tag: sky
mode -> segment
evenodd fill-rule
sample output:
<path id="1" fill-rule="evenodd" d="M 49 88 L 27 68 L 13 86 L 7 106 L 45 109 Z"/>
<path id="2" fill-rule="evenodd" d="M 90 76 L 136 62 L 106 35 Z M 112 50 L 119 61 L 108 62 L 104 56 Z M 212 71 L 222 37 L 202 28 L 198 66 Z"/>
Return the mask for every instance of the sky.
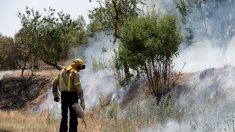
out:
<path id="1" fill-rule="evenodd" d="M 94 2 L 89 2 L 89 0 L 0 0 L 0 33 L 3 35 L 9 36 L 13 37 L 16 32 L 21 28 L 20 20 L 17 16 L 18 12 L 25 12 L 25 10 L 26 6 L 27 6 L 36 10 L 43 11 L 44 8 L 52 7 L 52 8 L 56 9 L 57 12 L 62 11 L 71 15 L 72 18 L 78 18 L 78 16 L 82 15 L 85 19 L 87 23 L 89 23 L 88 12 L 88 10 L 90 10 L 98 6 L 98 4 Z"/>

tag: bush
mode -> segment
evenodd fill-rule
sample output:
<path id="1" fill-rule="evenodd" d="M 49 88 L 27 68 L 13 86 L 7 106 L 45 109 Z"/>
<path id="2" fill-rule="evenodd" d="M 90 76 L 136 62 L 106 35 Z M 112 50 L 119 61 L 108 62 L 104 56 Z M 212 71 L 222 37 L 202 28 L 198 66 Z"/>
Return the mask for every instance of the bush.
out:
<path id="1" fill-rule="evenodd" d="M 181 42 L 181 34 L 177 20 L 176 16 L 170 15 L 162 16 L 162 17 L 154 15 L 149 15 L 149 16 L 131 20 L 122 28 L 121 32 L 122 36 L 119 51 L 115 60 L 115 67 L 118 71 L 124 69 L 127 74 L 130 67 L 136 74 L 137 79 L 141 74 L 147 78 L 148 87 L 149 92 L 155 94 L 155 93 L 164 92 L 169 89 L 172 85 L 171 78 L 174 74 L 172 60 L 172 58 L 178 54 L 178 48 Z M 127 80 L 131 75 L 126 74 Z"/>

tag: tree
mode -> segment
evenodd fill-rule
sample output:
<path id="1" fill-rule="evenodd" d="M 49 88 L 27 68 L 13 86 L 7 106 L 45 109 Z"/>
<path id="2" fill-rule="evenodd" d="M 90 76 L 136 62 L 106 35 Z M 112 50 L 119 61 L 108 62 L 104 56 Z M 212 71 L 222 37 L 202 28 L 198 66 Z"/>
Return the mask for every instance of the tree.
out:
<path id="1" fill-rule="evenodd" d="M 86 35 L 85 26 L 86 26 L 85 21 L 82 16 L 81 18 L 80 16 L 77 20 L 72 20 L 69 15 L 65 14 L 62 12 L 57 13 L 58 17 L 58 18 L 53 14 L 55 14 L 55 10 L 50 8 L 49 7 L 48 16 L 43 17 L 42 21 L 42 25 L 40 33 L 41 38 L 40 41 L 40 45 L 37 47 L 40 47 L 41 51 L 40 56 L 41 54 L 40 59 L 44 62 L 57 68 L 58 69 L 62 69 L 57 65 L 57 61 L 66 58 L 68 54 L 68 52 L 72 47 L 76 47 L 87 43 L 88 40 Z"/>
<path id="2" fill-rule="evenodd" d="M 101 23 L 102 24 L 104 29 L 112 29 L 113 31 L 114 38 L 114 42 L 116 42 L 116 38 L 120 38 L 121 36 L 119 30 L 122 25 L 133 18 L 138 16 L 138 13 L 139 9 L 137 8 L 137 4 L 142 3 L 141 0 L 101 0 L 97 0 L 100 6 L 90 11 L 90 15 L 89 16 L 93 21 L 97 21 Z"/>
<path id="3" fill-rule="evenodd" d="M 14 44 L 13 38 L 5 36 L 2 36 L 0 33 L 0 69 L 14 69 L 18 66 L 17 65 L 14 58 L 15 58 L 16 52 L 17 52 L 15 47 Z"/>
<path id="4" fill-rule="evenodd" d="M 113 30 L 114 41 L 113 41 L 115 44 L 117 37 L 119 40 L 122 36 L 121 31 L 120 33 L 120 28 L 132 19 L 137 18 L 140 11 L 139 7 L 138 9 L 137 6 L 139 4 L 143 4 L 142 0 L 97 0 L 100 6 L 90 11 L 90 12 L 89 16 L 92 21 L 92 23 L 94 23 L 98 25 L 98 27 L 94 27 L 94 25 L 90 25 L 93 30 L 97 30 L 99 31 L 100 29 L 105 30 Z M 130 77 L 129 68 L 126 62 L 128 61 L 123 61 L 124 63 L 125 78 L 124 80 L 128 81 Z M 101 24 L 101 28 L 100 26 Z"/>
<path id="5" fill-rule="evenodd" d="M 23 56 L 24 60 L 29 62 L 33 56 L 33 60 L 36 62 L 40 60 L 47 64 L 55 67 L 59 70 L 62 68 L 58 65 L 58 61 L 67 57 L 68 51 L 73 47 L 83 44 L 87 43 L 87 38 L 85 30 L 85 20 L 81 17 L 76 20 L 72 20 L 69 15 L 62 12 L 55 12 L 55 9 L 50 8 L 43 10 L 47 13 L 43 17 L 39 11 L 35 11 L 26 7 L 25 13 L 19 13 L 18 17 L 21 19 L 22 28 L 19 32 L 17 36 L 18 36 L 18 42 L 22 44 L 21 48 L 27 48 L 23 50 L 26 52 Z"/>
<path id="6" fill-rule="evenodd" d="M 87 33 L 89 37 L 93 37 L 95 34 L 96 33 L 101 31 L 104 30 L 102 23 L 98 21 L 93 20 L 91 21 L 90 22 L 87 26 Z"/>
<path id="7" fill-rule="evenodd" d="M 135 72 L 137 77 L 139 74 L 143 74 L 147 79 L 148 84 L 150 92 L 154 94 L 168 89 L 171 85 L 170 79 L 174 72 L 172 70 L 172 60 L 173 56 L 176 56 L 178 52 L 178 48 L 181 42 L 181 34 L 177 20 L 176 16 L 170 15 L 162 16 L 162 17 L 154 15 L 149 15 L 149 16 L 131 20 L 122 28 L 121 33 L 122 35 L 120 49 L 119 47 L 118 61 L 122 63 L 117 63 L 116 67 L 118 68 L 118 64 L 122 64 L 119 68 L 123 67 L 124 61 L 127 61 L 128 66 Z"/>
<path id="8" fill-rule="evenodd" d="M 20 29 L 17 33 L 16 33 L 14 37 L 15 39 L 15 45 L 18 52 L 15 59 L 17 63 L 18 67 L 19 68 L 23 71 L 21 71 L 21 76 L 23 76 L 24 71 L 26 68 L 27 63 L 31 63 L 33 61 L 29 61 L 32 60 L 33 56 L 32 47 L 30 43 L 30 38 L 27 39 L 28 34 L 25 28 Z M 28 64 L 31 65 L 32 67 L 32 64 Z"/>

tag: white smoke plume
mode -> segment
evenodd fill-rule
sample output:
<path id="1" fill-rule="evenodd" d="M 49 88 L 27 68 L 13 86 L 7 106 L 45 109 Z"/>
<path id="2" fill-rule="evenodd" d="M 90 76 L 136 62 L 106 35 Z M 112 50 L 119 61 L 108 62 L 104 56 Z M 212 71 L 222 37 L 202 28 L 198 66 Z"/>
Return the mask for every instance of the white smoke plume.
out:
<path id="1" fill-rule="evenodd" d="M 201 10 L 199 10 L 195 7 L 192 8 L 192 11 L 187 18 L 186 23 L 182 25 L 182 31 L 185 32 L 183 28 L 191 27 L 194 38 L 193 37 L 191 45 L 186 44 L 182 44 L 180 50 L 179 54 L 174 60 L 177 71 L 183 68 L 183 72 L 198 72 L 186 80 L 185 89 L 182 90 L 180 95 L 176 101 L 176 107 L 185 114 L 181 119 L 171 119 L 164 123 L 160 123 L 153 126 L 148 126 L 145 128 L 140 129 L 140 131 L 155 132 L 155 131 L 170 132 L 188 132 L 192 131 L 201 132 L 208 131 L 213 132 L 230 131 L 234 131 L 234 126 L 235 118 L 234 120 L 235 100 L 235 69 L 232 67 L 235 66 L 235 43 L 234 24 L 230 24 L 234 17 L 234 1 L 225 0 L 220 6 L 216 5 L 214 1 L 206 0 L 207 4 L 201 4 Z M 157 1 L 149 0 L 149 2 L 154 10 L 161 12 L 161 14 L 172 13 L 179 15 L 179 13 L 173 0 L 163 0 Z M 206 12 L 206 9 L 208 14 L 202 14 Z M 188 0 L 189 3 L 193 1 Z M 211 4 L 211 7 L 207 6 Z"/>
<path id="2" fill-rule="evenodd" d="M 8 77 L 12 77 L 13 75 L 13 71 L 0 71 L 0 80 L 2 80 L 4 78 Z"/>
<path id="3" fill-rule="evenodd" d="M 219 68 L 224 66 L 227 65 L 235 66 L 234 63 L 235 65 L 235 51 L 234 53 L 235 45 L 235 37 L 233 37 L 228 45 L 228 47 L 224 55 L 221 47 L 213 45 L 218 40 L 202 40 L 187 48 L 181 49 L 180 53 L 174 60 L 175 66 L 176 64 L 176 69 L 181 69 L 183 66 L 183 71 L 186 72 L 190 72 L 201 71 L 210 68 Z"/>
<path id="4" fill-rule="evenodd" d="M 205 1 L 201 1 L 200 7 L 191 6 L 189 13 L 186 17 L 185 23 L 182 23 L 182 32 L 186 35 L 190 35 L 185 29 L 190 27 L 193 38 L 191 43 L 186 42 L 181 44 L 179 56 L 175 58 L 174 62 L 176 66 L 176 69 L 182 69 L 183 66 L 183 72 L 190 72 L 201 71 L 206 69 L 215 67 L 215 68 L 224 66 L 225 65 L 232 65 L 235 63 L 233 60 L 234 53 L 232 48 L 235 42 L 232 35 L 235 35 L 234 14 L 235 13 L 234 6 L 235 2 L 230 0 L 225 0 L 224 2 L 220 2 L 220 4 L 215 4 L 219 1 L 211 1 L 209 0 Z M 146 6 L 143 8 L 145 12 L 149 12 L 153 10 L 161 14 L 174 14 L 178 16 L 181 16 L 176 6 L 175 2 L 180 0 L 160 0 L 156 1 L 152 0 L 146 0 Z M 187 0 L 182 0 L 188 5 L 192 5 L 193 1 Z"/>
<path id="5" fill-rule="evenodd" d="M 231 65 L 234 66 L 235 66 L 235 50 L 234 52 L 235 48 L 235 37 L 234 35 L 230 42 L 227 48 L 225 55 L 225 59 L 226 63 Z"/>
<path id="6" fill-rule="evenodd" d="M 70 59 L 72 60 L 76 58 L 84 58 L 86 65 L 86 69 L 81 71 L 80 72 L 80 77 L 82 88 L 84 92 L 85 103 L 86 107 L 86 111 L 88 111 L 99 104 L 99 99 L 107 97 L 108 95 L 113 93 L 117 90 L 116 87 L 116 83 L 117 83 L 114 77 L 114 73 L 112 68 L 112 64 L 114 52 L 113 50 L 118 46 L 117 44 L 113 44 L 112 37 L 105 34 L 106 33 L 100 32 L 102 33 L 97 33 L 94 37 L 89 39 L 89 44 L 84 47 L 77 48 L 72 51 L 72 52 L 74 56 Z M 51 114 L 56 115 L 60 114 L 60 103 L 55 103 L 53 99 L 52 90 L 50 89 L 47 94 L 47 96 L 44 102 L 35 109 L 40 113 L 46 110 L 49 110 Z M 113 95 L 121 94 L 125 94 L 122 92 L 118 92 Z M 68 61 L 67 64 L 70 64 L 71 61 Z"/>
<path id="7" fill-rule="evenodd" d="M 84 56 L 86 61 L 86 69 L 82 71 L 80 75 L 81 79 L 82 87 L 84 91 L 85 101 L 87 109 L 91 108 L 99 103 L 99 97 L 101 96 L 105 97 L 110 94 L 115 90 L 116 86 L 116 81 L 113 74 L 114 74 L 112 67 L 112 62 L 114 53 L 113 50 L 117 47 L 117 43 L 116 45 L 114 45 L 112 40 L 113 40 L 111 36 L 107 36 L 102 32 L 97 34 L 94 38 L 90 39 L 88 46 L 84 49 L 78 49 L 76 54 L 75 52 L 76 57 L 80 56 Z"/>
<path id="8" fill-rule="evenodd" d="M 48 112 L 48 114 L 49 114 L 53 117 L 59 117 L 61 113 L 61 104 L 54 101 L 53 95 L 52 92 L 52 88 L 51 88 L 49 89 L 48 89 L 45 100 L 39 105 L 33 108 L 33 111 L 37 112 L 35 113 L 43 114 L 44 112 Z"/>
<path id="9" fill-rule="evenodd" d="M 180 94 L 176 99 L 175 109 L 177 109 L 177 114 L 181 115 L 180 117 L 176 118 L 169 119 L 165 122 L 160 122 L 157 124 L 140 129 L 139 131 L 144 132 L 153 132 L 157 131 L 166 132 L 189 132 L 193 131 L 198 132 L 202 132 L 206 131 L 211 132 L 234 131 L 235 125 L 234 123 L 235 119 L 234 115 L 235 105 L 235 77 L 235 68 L 231 67 L 226 67 L 224 68 L 216 69 L 214 68 L 206 70 L 202 72 L 198 72 L 189 77 L 182 86 Z"/>
<path id="10" fill-rule="evenodd" d="M 232 115 L 234 111 L 235 105 L 234 106 L 235 100 L 234 95 L 235 95 L 234 91 L 235 85 L 235 69 L 231 67 L 219 69 L 209 69 L 197 74 L 196 74 L 187 81 L 189 89 L 189 92 L 181 95 L 179 99 L 179 105 L 183 110 L 185 114 L 185 119 L 183 119 L 183 122 L 189 125 L 189 122 L 194 122 L 196 126 L 198 131 L 213 131 L 220 132 L 224 130 L 228 126 L 227 122 L 229 118 L 233 118 Z"/>

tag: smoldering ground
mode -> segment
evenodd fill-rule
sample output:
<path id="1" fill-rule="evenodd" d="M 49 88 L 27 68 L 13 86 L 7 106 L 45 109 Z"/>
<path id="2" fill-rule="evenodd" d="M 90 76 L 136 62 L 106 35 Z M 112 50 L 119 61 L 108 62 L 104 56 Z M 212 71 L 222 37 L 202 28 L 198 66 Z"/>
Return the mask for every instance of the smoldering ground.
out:
<path id="1" fill-rule="evenodd" d="M 186 42 L 184 42 L 179 50 L 179 55 L 174 59 L 175 67 L 178 70 L 183 68 L 183 72 L 195 72 L 192 76 L 187 79 L 184 90 L 180 93 L 179 97 L 175 101 L 175 108 L 184 115 L 180 118 L 174 118 L 170 119 L 166 122 L 162 122 L 158 124 L 143 128 L 139 131 L 152 131 L 181 132 L 196 131 L 200 132 L 205 131 L 234 131 L 233 127 L 234 117 L 234 93 L 235 78 L 234 59 L 234 47 L 235 43 L 234 30 L 235 27 L 232 21 L 234 19 L 234 15 L 235 10 L 229 10 L 234 7 L 234 1 L 230 1 L 228 0 L 219 5 L 214 1 L 205 1 L 200 4 L 200 10 L 195 6 L 192 7 L 191 12 L 187 17 L 185 23 L 182 23 L 182 32 L 186 35 L 185 29 L 190 27 L 192 32 L 193 38 L 190 44 Z M 159 11 L 163 14 L 169 13 L 174 14 L 180 17 L 180 13 L 176 8 L 175 1 L 162 1 L 164 0 L 156 1 L 150 0 L 151 5 L 147 5 L 154 10 Z M 188 4 L 192 1 L 182 0 Z"/>

